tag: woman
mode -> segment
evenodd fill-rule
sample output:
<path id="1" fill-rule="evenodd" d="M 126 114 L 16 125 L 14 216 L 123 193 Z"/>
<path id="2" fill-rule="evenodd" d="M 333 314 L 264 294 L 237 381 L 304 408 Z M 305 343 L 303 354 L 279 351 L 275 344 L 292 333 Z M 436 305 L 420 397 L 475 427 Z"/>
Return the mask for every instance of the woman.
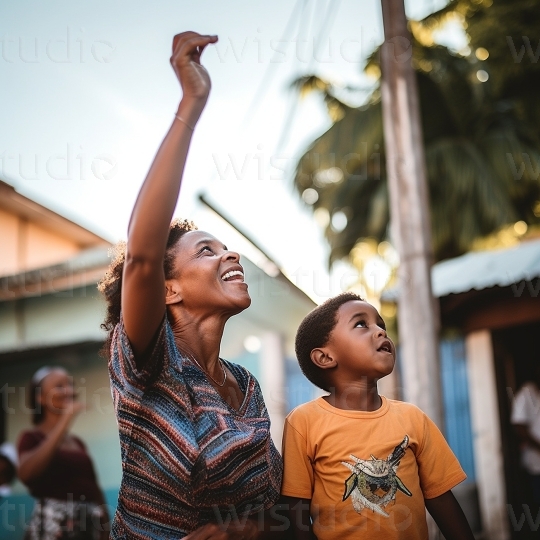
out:
<path id="1" fill-rule="evenodd" d="M 251 305 L 238 255 L 208 233 L 197 231 L 189 221 L 171 223 L 193 130 L 206 103 L 210 88 L 210 78 L 199 60 L 206 45 L 217 42 L 217 37 L 187 32 L 174 37 L 171 62 L 184 92 L 176 115 L 142 186 L 130 220 L 127 245 L 120 249 L 100 287 L 108 302 L 108 312 L 104 326 L 109 332 L 109 368 L 120 434 L 123 470 L 118 506 L 112 528 L 112 539 L 162 539 L 257 538 L 261 532 L 257 519 L 278 499 L 282 472 L 281 459 L 270 438 L 270 422 L 258 384 L 248 370 L 219 358 L 220 344 L 226 321 Z"/>
<path id="2" fill-rule="evenodd" d="M 83 442 L 77 437 L 68 432 L 75 418 L 85 408 L 76 398 L 71 376 L 61 367 L 44 367 L 36 372 L 31 381 L 29 391 L 29 404 L 33 414 L 34 429 L 23 432 L 18 442 L 19 462 L 18 475 L 36 501 L 31 519 L 27 527 L 25 538 L 29 540 L 57 540 L 62 539 L 85 540 L 108 539 L 108 517 L 103 495 L 97 484 L 92 461 Z"/>

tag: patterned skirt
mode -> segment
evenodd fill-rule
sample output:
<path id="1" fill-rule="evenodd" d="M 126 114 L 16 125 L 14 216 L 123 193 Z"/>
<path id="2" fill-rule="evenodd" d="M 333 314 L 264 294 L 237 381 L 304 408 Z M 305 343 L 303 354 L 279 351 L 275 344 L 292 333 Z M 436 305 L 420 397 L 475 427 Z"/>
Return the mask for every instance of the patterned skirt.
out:
<path id="1" fill-rule="evenodd" d="M 30 521 L 26 528 L 24 540 L 100 540 L 100 519 L 102 515 L 102 510 L 98 505 L 91 503 L 84 503 L 44 498 L 37 500 Z"/>

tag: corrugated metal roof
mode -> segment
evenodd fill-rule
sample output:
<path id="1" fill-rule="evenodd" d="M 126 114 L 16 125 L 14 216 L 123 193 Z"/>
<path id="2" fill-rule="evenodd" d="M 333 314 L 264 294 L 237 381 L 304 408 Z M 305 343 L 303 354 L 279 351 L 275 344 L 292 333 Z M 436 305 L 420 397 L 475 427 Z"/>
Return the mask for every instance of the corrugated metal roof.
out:
<path id="1" fill-rule="evenodd" d="M 503 287 L 526 280 L 531 280 L 540 276 L 540 240 L 530 240 L 509 248 L 494 251 L 472 252 L 459 257 L 435 264 L 432 269 L 432 280 L 434 296 L 439 297 L 466 292 L 473 289 L 480 290 L 496 286 Z M 399 286 L 383 292 L 382 297 L 384 301 L 397 301 L 399 294 Z"/>
<path id="2" fill-rule="evenodd" d="M 496 286 L 504 287 L 525 280 L 529 280 L 540 276 L 540 241 L 534 240 L 525 242 L 510 248 L 494 251 L 472 252 L 457 258 L 435 264 L 432 270 L 433 289 L 435 296 L 440 297 L 465 292 L 473 289 L 480 290 Z"/>

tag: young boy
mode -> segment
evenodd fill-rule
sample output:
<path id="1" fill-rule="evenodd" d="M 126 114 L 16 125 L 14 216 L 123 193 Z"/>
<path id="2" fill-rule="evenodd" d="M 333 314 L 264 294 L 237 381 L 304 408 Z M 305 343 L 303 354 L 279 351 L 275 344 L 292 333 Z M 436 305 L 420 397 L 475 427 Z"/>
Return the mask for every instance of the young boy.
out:
<path id="1" fill-rule="evenodd" d="M 296 352 L 301 368 L 308 379 L 329 394 L 296 408 L 286 418 L 283 442 L 284 472 L 282 491 L 289 506 L 296 539 L 334 540 L 359 538 L 367 540 L 428 539 L 425 509 L 432 515 L 447 540 L 473 540 L 472 532 L 460 507 L 450 490 L 467 477 L 439 430 L 425 414 L 412 404 L 387 399 L 377 393 L 377 381 L 393 371 L 395 360 L 395 346 L 387 336 L 384 322 L 375 308 L 355 294 L 345 293 L 329 300 L 311 312 L 301 323 L 296 338 Z"/>

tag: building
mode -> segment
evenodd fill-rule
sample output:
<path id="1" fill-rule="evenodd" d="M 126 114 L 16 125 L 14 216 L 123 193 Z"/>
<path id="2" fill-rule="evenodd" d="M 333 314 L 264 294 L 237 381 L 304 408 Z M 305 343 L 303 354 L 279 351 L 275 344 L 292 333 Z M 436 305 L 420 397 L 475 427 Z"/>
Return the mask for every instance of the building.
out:
<path id="1" fill-rule="evenodd" d="M 94 461 L 100 483 L 112 512 L 115 506 L 121 477 L 120 449 L 105 360 L 99 353 L 106 335 L 100 328 L 106 307 L 95 286 L 107 267 L 110 242 L 19 193 L 10 186 L 0 182 L 0 376 L 3 404 L 0 414 L 0 443 L 6 440 L 15 443 L 21 431 L 31 427 L 31 413 L 26 404 L 27 385 L 33 373 L 42 365 L 61 365 L 73 375 L 80 400 L 86 403 L 87 409 L 76 420 L 73 431 L 84 440 Z M 287 279 L 275 264 L 256 246 L 207 206 L 201 206 L 199 218 L 210 225 L 213 232 L 232 246 L 239 246 L 252 301 L 251 307 L 228 323 L 222 345 L 221 356 L 246 366 L 259 379 L 272 420 L 272 435 L 279 449 L 284 416 L 293 405 L 311 398 L 315 391 L 301 375 L 294 359 L 293 337 L 300 321 L 316 304 Z M 33 502 L 21 484 L 15 484 L 13 495 L 1 503 L 3 540 L 21 539 L 25 521 L 31 513 Z"/>
<path id="2" fill-rule="evenodd" d="M 434 265 L 432 272 L 433 293 L 439 300 L 442 327 L 441 348 L 441 370 L 446 436 L 469 476 L 465 510 L 473 521 L 477 519 L 471 509 L 478 505 L 479 525 L 486 540 L 505 540 L 534 537 L 539 528 L 537 509 L 532 503 L 526 478 L 519 462 L 519 443 L 510 422 L 510 416 L 513 398 L 521 385 L 532 377 L 535 366 L 540 362 L 536 340 L 540 332 L 540 240 L 534 239 L 509 248 L 495 251 L 474 252 Z M 384 296 L 385 301 L 396 301 L 396 291 L 391 291 Z"/>

